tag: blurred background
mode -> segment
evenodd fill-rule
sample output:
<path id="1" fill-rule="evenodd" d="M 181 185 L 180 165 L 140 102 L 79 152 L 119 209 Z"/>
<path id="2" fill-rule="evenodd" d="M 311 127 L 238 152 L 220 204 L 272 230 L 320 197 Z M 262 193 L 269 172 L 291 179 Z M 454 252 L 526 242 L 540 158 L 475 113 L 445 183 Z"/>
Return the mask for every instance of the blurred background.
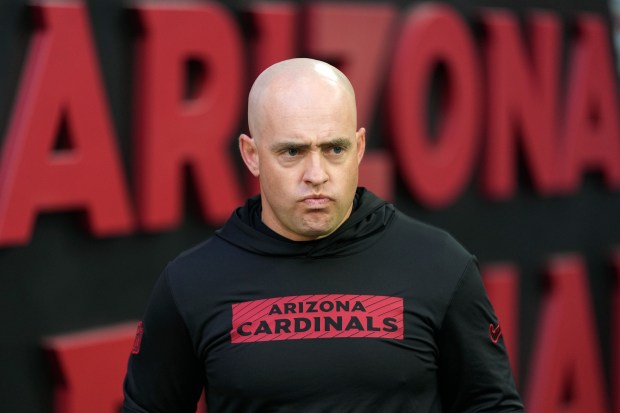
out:
<path id="1" fill-rule="evenodd" d="M 489 294 L 501 320 L 515 375 L 529 413 L 620 413 L 620 128 L 619 94 L 620 0 L 502 0 L 310 2 L 126 0 L 51 1 L 3 0 L 0 4 L 0 376 L 0 412 L 118 412 L 122 397 L 122 379 L 136 329 L 154 282 L 167 262 L 184 250 L 212 235 L 237 205 L 258 188 L 242 169 L 235 139 L 246 130 L 245 97 L 256 74 L 278 60 L 298 56 L 314 57 L 336 64 L 350 77 L 357 91 L 360 126 L 366 126 L 369 150 L 362 164 L 361 183 L 412 216 L 448 230 L 478 257 Z"/>

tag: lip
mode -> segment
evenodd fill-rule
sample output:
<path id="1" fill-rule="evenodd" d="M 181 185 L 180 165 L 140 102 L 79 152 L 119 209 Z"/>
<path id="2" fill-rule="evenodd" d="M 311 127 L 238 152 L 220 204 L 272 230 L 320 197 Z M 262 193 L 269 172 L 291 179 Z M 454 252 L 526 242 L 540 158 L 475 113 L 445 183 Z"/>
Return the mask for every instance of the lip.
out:
<path id="1" fill-rule="evenodd" d="M 305 204 L 307 206 L 314 208 L 318 208 L 323 207 L 330 203 L 333 200 L 329 197 L 324 195 L 312 195 L 310 196 L 304 197 L 301 199 L 301 203 Z"/>

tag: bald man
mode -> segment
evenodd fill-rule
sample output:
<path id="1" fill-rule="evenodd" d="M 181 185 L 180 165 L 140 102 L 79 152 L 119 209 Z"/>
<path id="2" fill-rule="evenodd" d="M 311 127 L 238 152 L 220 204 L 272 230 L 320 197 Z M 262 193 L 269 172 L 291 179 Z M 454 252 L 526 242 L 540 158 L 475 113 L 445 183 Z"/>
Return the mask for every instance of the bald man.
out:
<path id="1" fill-rule="evenodd" d="M 210 239 L 177 257 L 167 266 L 155 286 L 130 357 L 125 384 L 124 413 L 167 412 L 194 412 L 201 392 L 204 388 L 209 413 L 230 412 L 523 412 L 523 408 L 513 382 L 499 324 L 482 285 L 476 259 L 448 234 L 404 215 L 392 206 L 358 185 L 358 168 L 365 150 L 365 130 L 357 127 L 354 90 L 345 76 L 333 66 L 313 59 L 292 59 L 272 65 L 256 79 L 248 99 L 249 135 L 242 134 L 239 139 L 240 153 L 249 171 L 260 180 L 260 195 L 247 200 Z"/>
<path id="2" fill-rule="evenodd" d="M 363 156 L 365 145 L 365 132 L 363 128 L 356 131 L 357 120 L 354 93 L 349 81 L 340 71 L 324 63 L 307 59 L 293 59 L 273 66 L 259 76 L 250 92 L 248 109 L 251 138 L 245 134 L 240 136 L 240 152 L 247 167 L 260 181 L 261 195 L 261 221 L 278 234 L 294 241 L 307 241 L 327 236 L 336 230 L 350 215 L 357 186 L 358 166 Z"/>

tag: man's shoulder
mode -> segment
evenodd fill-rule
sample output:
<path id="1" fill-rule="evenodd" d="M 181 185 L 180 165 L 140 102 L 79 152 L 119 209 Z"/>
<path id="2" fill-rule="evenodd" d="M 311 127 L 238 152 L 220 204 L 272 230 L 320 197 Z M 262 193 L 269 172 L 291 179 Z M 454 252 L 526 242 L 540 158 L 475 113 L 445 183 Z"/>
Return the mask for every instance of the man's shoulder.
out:
<path id="1" fill-rule="evenodd" d="M 218 261 L 217 258 L 221 256 L 226 248 L 226 244 L 222 242 L 217 236 L 210 236 L 209 238 L 181 252 L 168 262 L 167 269 L 168 273 L 185 273 L 197 270 L 203 270 L 206 266 L 211 267 L 216 266 Z"/>
<path id="2" fill-rule="evenodd" d="M 443 257 L 447 255 L 453 258 L 460 257 L 465 260 L 469 260 L 473 256 L 456 238 L 453 234 L 444 229 L 434 225 L 412 217 L 397 209 L 395 217 L 392 227 L 392 231 L 394 235 L 394 241 L 404 243 L 413 247 L 418 248 L 438 256 Z"/>
<path id="3" fill-rule="evenodd" d="M 180 302 L 194 303 L 198 300 L 210 300 L 209 296 L 204 291 L 211 292 L 228 284 L 226 273 L 232 259 L 238 263 L 242 258 L 229 258 L 235 253 L 229 250 L 236 250 L 218 237 L 212 236 L 207 239 L 180 253 L 167 264 L 163 274 L 167 284 L 180 307 L 185 308 Z"/>

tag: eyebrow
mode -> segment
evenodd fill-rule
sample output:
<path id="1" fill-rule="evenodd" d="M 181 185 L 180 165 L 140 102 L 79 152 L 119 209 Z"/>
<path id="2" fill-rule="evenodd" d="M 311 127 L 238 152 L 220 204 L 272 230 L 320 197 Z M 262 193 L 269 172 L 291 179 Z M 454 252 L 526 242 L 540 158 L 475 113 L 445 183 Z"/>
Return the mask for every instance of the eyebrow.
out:
<path id="1" fill-rule="evenodd" d="M 301 143 L 293 141 L 282 141 L 274 144 L 270 146 L 270 149 L 275 152 L 291 149 L 304 150 L 308 150 L 312 145 L 305 143 Z M 339 137 L 319 144 L 318 147 L 322 149 L 338 146 L 341 146 L 345 148 L 349 148 L 352 144 L 350 139 L 342 137 Z"/>

